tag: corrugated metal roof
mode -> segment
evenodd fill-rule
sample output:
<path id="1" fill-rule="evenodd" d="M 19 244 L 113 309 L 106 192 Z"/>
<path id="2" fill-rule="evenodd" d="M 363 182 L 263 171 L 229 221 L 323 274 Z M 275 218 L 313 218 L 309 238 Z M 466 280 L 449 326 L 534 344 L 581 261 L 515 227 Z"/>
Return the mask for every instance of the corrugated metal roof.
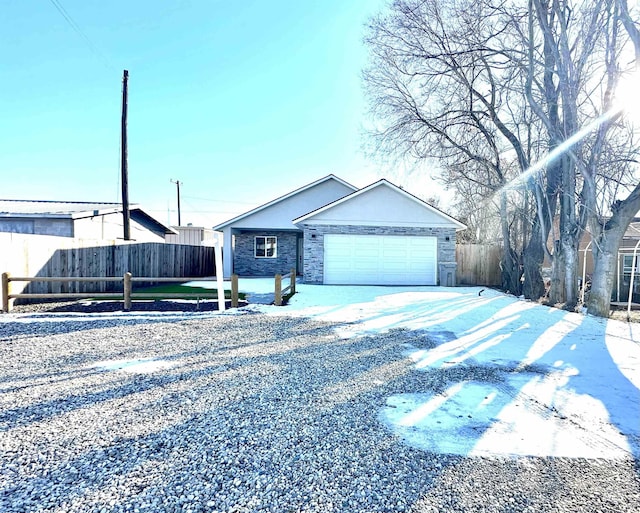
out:
<path id="1" fill-rule="evenodd" d="M 68 218 L 77 219 L 97 215 L 110 214 L 116 212 L 122 212 L 122 203 L 100 202 L 69 202 L 38 200 L 14 200 L 0 199 L 0 217 L 19 218 Z M 162 236 L 166 234 L 178 234 L 175 230 L 163 224 L 142 210 L 138 204 L 130 204 L 130 217 L 152 231 L 158 232 Z"/>
<path id="2" fill-rule="evenodd" d="M 90 202 L 72 202 L 25 200 L 14 200 L 0 199 L 0 215 L 41 215 L 71 216 L 80 212 L 107 211 L 116 211 L 122 208 L 120 203 Z"/>

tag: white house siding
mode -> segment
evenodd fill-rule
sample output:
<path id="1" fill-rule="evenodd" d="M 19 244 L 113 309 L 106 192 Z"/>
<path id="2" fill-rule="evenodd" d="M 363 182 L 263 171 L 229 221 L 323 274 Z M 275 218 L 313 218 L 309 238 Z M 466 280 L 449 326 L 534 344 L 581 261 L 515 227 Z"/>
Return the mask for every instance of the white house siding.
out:
<path id="1" fill-rule="evenodd" d="M 279 200 L 274 200 L 273 204 L 267 206 L 252 213 L 223 225 L 219 225 L 218 229 L 222 228 L 224 253 L 223 264 L 225 277 L 230 277 L 232 273 L 241 275 L 248 266 L 253 266 L 254 262 L 242 263 L 242 256 L 236 256 L 236 248 L 238 241 L 238 235 L 244 230 L 297 230 L 297 227 L 293 225 L 292 220 L 298 217 L 354 192 L 353 189 L 335 179 L 328 179 L 309 188 Z"/>
<path id="2" fill-rule="evenodd" d="M 214 234 L 213 230 L 202 227 L 186 226 L 173 226 L 171 227 L 179 233 L 177 234 L 165 234 L 165 240 L 167 243 L 176 244 L 195 245 L 197 246 L 202 245 L 203 241 L 214 240 Z"/>
<path id="3" fill-rule="evenodd" d="M 454 223 L 441 213 L 416 199 L 388 186 L 382 185 L 363 192 L 356 197 L 348 199 L 314 215 L 306 222 L 310 224 L 335 225 L 343 224 L 351 225 L 393 226 L 454 227 Z"/>
<path id="4" fill-rule="evenodd" d="M 292 196 L 247 216 L 233 224 L 233 228 L 250 229 L 296 229 L 291 220 L 354 192 L 352 189 L 335 180 L 328 180 Z"/>
<path id="5" fill-rule="evenodd" d="M 124 235 L 123 224 L 123 216 L 121 212 L 105 214 L 90 217 L 80 218 L 74 220 L 74 230 L 73 237 L 83 239 L 123 239 Z M 130 221 L 130 235 L 132 240 L 139 242 L 164 242 L 164 237 L 152 232 L 132 219 Z"/>

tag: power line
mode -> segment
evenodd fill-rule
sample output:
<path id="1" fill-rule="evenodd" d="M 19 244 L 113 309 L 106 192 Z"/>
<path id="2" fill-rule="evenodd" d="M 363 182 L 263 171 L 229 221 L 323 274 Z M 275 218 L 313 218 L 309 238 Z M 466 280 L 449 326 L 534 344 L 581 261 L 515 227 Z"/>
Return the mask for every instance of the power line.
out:
<path id="1" fill-rule="evenodd" d="M 197 214 L 232 214 L 239 215 L 239 212 L 236 210 L 205 210 L 197 209 L 192 207 L 187 209 L 183 208 L 180 210 L 184 213 Z M 171 212 L 177 212 L 177 208 L 170 208 Z M 146 210 L 152 210 L 144 208 Z M 159 211 L 157 208 L 155 211 Z"/>
<path id="2" fill-rule="evenodd" d="M 183 201 L 189 208 L 182 210 L 188 212 L 195 214 L 218 214 L 222 213 L 226 214 L 230 213 L 231 214 L 236 213 L 237 215 L 238 210 L 208 210 L 197 207 L 189 201 Z M 182 195 L 183 200 L 186 196 Z"/>
<path id="3" fill-rule="evenodd" d="M 59 0 L 50 0 L 50 2 L 58 11 L 75 32 L 82 38 L 88 47 L 103 63 L 107 67 L 112 70 L 114 70 L 114 68 L 108 59 L 97 48 L 69 14 Z"/>
<path id="4" fill-rule="evenodd" d="M 190 196 L 183 195 L 182 197 L 184 198 L 188 198 L 203 201 L 221 203 L 245 204 L 250 205 L 254 205 L 257 203 L 255 202 L 242 201 L 230 200 L 221 200 L 213 198 L 206 198 Z"/>

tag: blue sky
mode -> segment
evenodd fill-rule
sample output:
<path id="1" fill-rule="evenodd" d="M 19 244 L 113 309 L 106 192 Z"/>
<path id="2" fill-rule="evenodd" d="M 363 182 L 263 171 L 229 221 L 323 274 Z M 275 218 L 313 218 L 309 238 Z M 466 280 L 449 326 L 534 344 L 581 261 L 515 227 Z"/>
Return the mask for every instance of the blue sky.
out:
<path id="1" fill-rule="evenodd" d="M 245 0 L 241 2 L 194 0 L 150 1 L 4 0 L 0 20 L 0 113 L 0 167 L 3 198 L 90 201 L 119 201 L 120 106 L 123 69 L 129 69 L 129 171 L 130 201 L 139 203 L 162 221 L 176 223 L 176 188 L 169 179 L 182 181 L 182 222 L 210 226 L 332 172 L 359 187 L 383 177 L 399 182 L 382 164 L 365 158 L 362 151 L 367 112 L 360 74 L 368 59 L 362 40 L 368 18 L 386 7 L 386 0 Z M 68 23 L 53 4 L 59 2 L 91 44 Z"/>

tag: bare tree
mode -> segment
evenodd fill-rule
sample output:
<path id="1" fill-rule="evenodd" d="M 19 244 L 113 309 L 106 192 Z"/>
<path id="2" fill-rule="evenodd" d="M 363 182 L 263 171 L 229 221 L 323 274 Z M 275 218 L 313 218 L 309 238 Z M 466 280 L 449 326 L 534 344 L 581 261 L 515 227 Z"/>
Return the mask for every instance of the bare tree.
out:
<path id="1" fill-rule="evenodd" d="M 376 134 L 380 149 L 416 158 L 440 158 L 445 164 L 447 182 L 464 194 L 472 195 L 499 210 L 503 245 L 503 287 L 518 292 L 521 262 L 524 268 L 524 294 L 535 299 L 544 293 L 540 270 L 545 254 L 552 262 L 551 302 L 574 306 L 578 298 L 578 246 L 587 226 L 597 236 L 598 255 L 610 254 L 636 210 L 640 191 L 633 190 L 628 199 L 612 205 L 612 217 L 605 223 L 598 208 L 612 192 L 611 182 L 623 183 L 628 177 L 629 165 L 609 165 L 622 153 L 624 134 L 617 114 L 611 114 L 611 102 L 621 71 L 620 59 L 628 39 L 640 42 L 636 24 L 632 21 L 625 0 L 533 0 L 496 3 L 490 0 L 395 0 L 387 14 L 372 21 L 367 41 L 372 51 L 372 65 L 365 74 L 375 117 L 381 121 Z M 621 38 L 620 27 L 624 25 L 629 37 Z M 594 276 L 594 289 L 602 287 Z M 619 162 L 631 162 L 629 154 Z"/>
<path id="2" fill-rule="evenodd" d="M 553 258 L 552 302 L 563 302 L 570 306 L 576 305 L 578 286 L 578 247 L 585 230 L 589 229 L 593 237 L 596 267 L 593 278 L 590 312 L 608 316 L 610 298 L 618 247 L 627 226 L 640 205 L 632 195 L 623 202 L 613 202 L 610 213 L 601 208 L 610 194 L 612 182 L 619 184 L 630 176 L 630 162 L 636 149 L 634 145 L 624 144 L 629 138 L 624 125 L 620 123 L 621 110 L 614 107 L 613 100 L 625 64 L 620 62 L 629 38 L 622 38 L 619 2 L 612 0 L 598 0 L 590 2 L 573 2 L 553 0 L 530 0 L 529 42 L 531 56 L 535 47 L 531 26 L 539 26 L 544 41 L 541 59 L 551 79 L 540 91 L 537 98 L 532 94 L 528 95 L 529 103 L 548 130 L 549 155 L 559 154 L 547 163 L 547 177 L 557 188 L 559 206 L 556 241 Z M 530 74 L 535 59 L 530 59 Z"/>
<path id="3" fill-rule="evenodd" d="M 504 189 L 515 173 L 523 172 L 529 165 L 529 142 L 520 131 L 527 114 L 527 103 L 512 97 L 510 83 L 521 79 L 513 73 L 509 57 L 492 46 L 501 41 L 510 24 L 489 2 L 481 0 L 464 0 L 456 2 L 397 0 L 392 4 L 390 13 L 371 22 L 367 41 L 372 51 L 372 64 L 364 76 L 371 96 L 374 116 L 381 121 L 376 134 L 379 148 L 384 151 L 406 155 L 416 159 L 437 158 L 444 162 L 448 172 L 447 181 L 451 184 L 464 184 L 460 189 L 472 190 L 489 204 L 497 204 L 502 224 L 503 258 L 503 287 L 515 293 L 520 293 L 520 260 L 511 243 L 512 216 L 508 209 L 507 193 Z"/>
<path id="4" fill-rule="evenodd" d="M 605 186 L 614 185 L 613 190 L 603 196 L 608 199 L 614 198 L 610 208 L 610 216 L 602 208 L 589 218 L 593 237 L 594 267 L 591 290 L 587 306 L 590 313 L 601 316 L 609 316 L 611 296 L 617 268 L 618 250 L 625 232 L 629 224 L 640 209 L 640 183 L 627 182 L 630 172 L 630 165 L 638 154 L 638 148 L 631 136 L 624 140 L 618 137 L 618 151 L 609 151 L 608 155 L 617 155 L 617 159 L 612 159 L 617 173 L 618 180 L 605 180 Z M 617 22 L 621 23 L 634 49 L 633 68 L 636 72 L 640 67 L 640 31 L 636 22 L 632 20 L 626 0 L 616 0 L 609 3 L 609 9 L 614 29 L 610 33 L 606 48 L 607 83 L 604 98 L 607 120 L 599 130 L 593 146 L 603 145 L 607 143 L 603 133 L 616 128 L 616 122 L 623 111 L 612 104 L 616 87 L 623 76 L 624 71 L 618 64 L 622 52 L 618 41 Z M 593 158 L 588 161 L 586 166 L 586 177 L 592 182 L 596 182 L 602 161 L 598 159 L 599 152 L 592 152 Z M 625 193 L 624 189 L 630 191 L 623 200 L 614 199 Z M 596 189 L 596 185 L 592 185 L 590 191 Z"/>

